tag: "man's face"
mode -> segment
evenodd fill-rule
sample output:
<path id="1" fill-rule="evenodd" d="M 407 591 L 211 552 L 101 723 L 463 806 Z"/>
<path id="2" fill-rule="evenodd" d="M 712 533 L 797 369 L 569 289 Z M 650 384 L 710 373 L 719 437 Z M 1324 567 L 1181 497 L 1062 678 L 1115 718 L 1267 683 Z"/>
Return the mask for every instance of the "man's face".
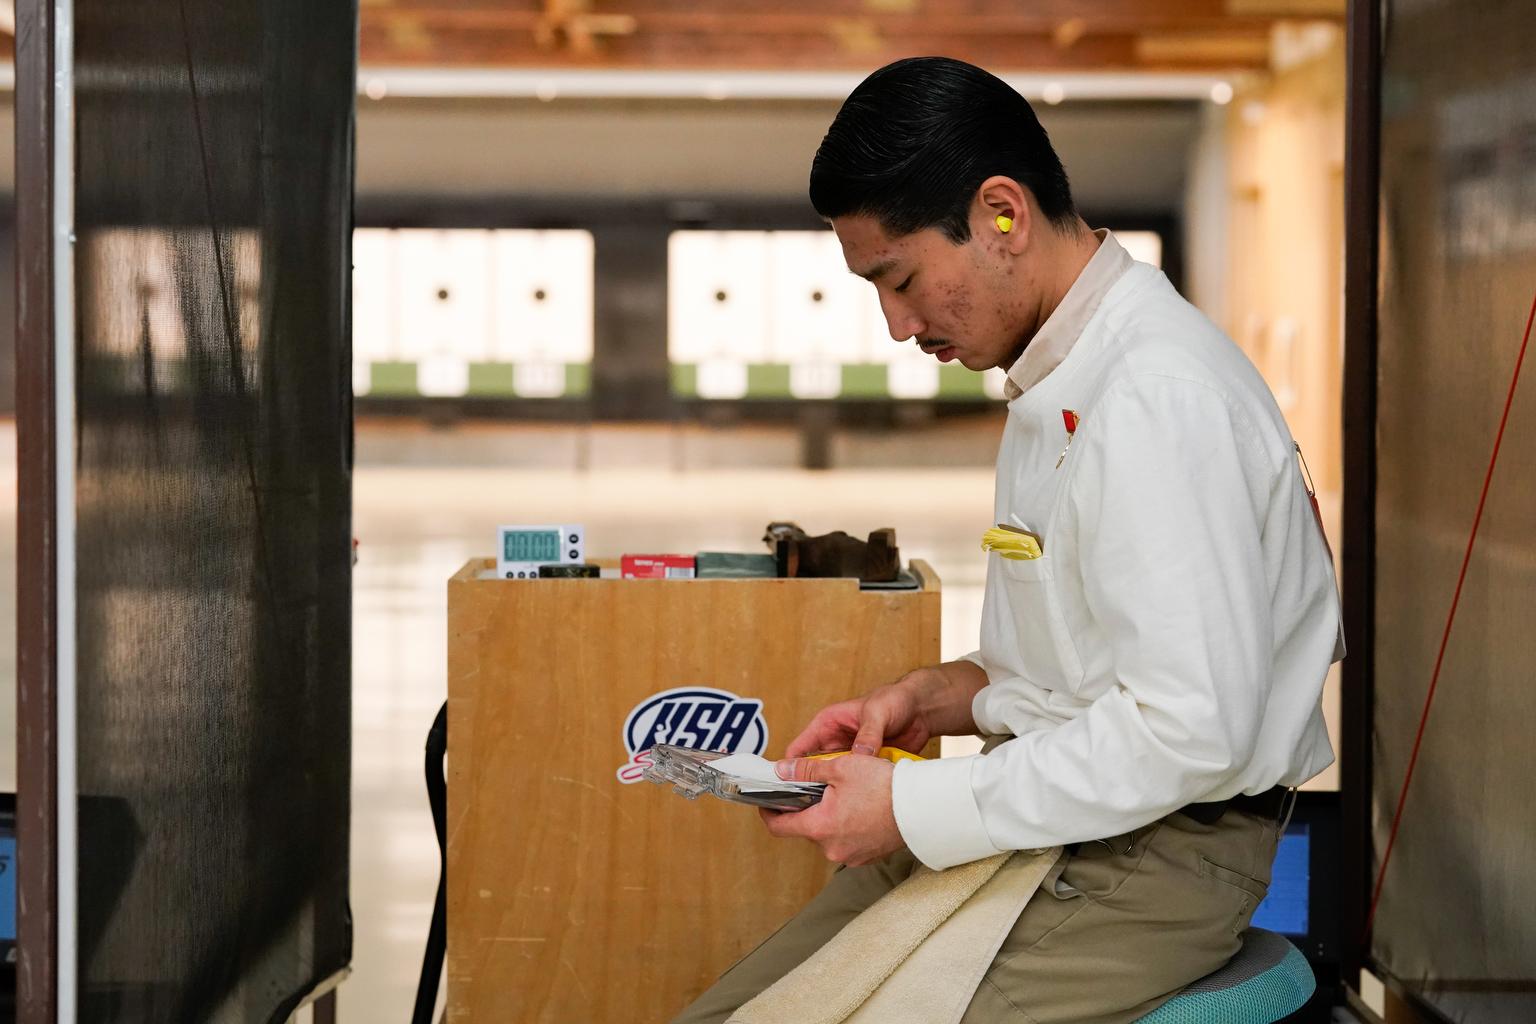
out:
<path id="1" fill-rule="evenodd" d="M 972 238 L 958 246 L 935 227 L 892 238 L 875 218 L 863 215 L 842 216 L 831 221 L 850 270 L 875 284 L 890 334 L 898 342 L 914 337 L 923 350 L 943 362 L 957 361 L 973 371 L 1012 365 L 1033 331 L 1021 331 L 1020 316 L 1027 303 L 1027 283 L 1019 279 L 1015 263 L 1007 258 L 1005 238 L 987 219 L 984 211 L 972 217 Z"/>

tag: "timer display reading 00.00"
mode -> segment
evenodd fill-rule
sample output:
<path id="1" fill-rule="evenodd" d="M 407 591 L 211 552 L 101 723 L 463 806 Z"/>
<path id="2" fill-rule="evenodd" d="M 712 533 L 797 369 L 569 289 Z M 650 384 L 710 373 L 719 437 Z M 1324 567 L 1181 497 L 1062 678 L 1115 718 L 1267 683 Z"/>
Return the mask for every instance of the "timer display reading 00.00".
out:
<path id="1" fill-rule="evenodd" d="M 556 531 L 509 531 L 504 534 L 503 561 L 533 563 L 558 563 L 561 559 L 561 534 Z"/>

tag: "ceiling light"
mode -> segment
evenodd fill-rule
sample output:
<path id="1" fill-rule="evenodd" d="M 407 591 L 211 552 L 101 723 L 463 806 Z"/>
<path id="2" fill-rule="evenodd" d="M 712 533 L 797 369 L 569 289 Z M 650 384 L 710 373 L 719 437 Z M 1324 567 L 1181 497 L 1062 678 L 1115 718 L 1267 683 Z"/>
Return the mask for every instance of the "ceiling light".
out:
<path id="1" fill-rule="evenodd" d="M 842 102 L 863 78 L 854 72 L 669 71 L 483 68 L 397 68 L 377 66 L 363 68 L 358 81 L 359 93 L 372 96 L 370 84 L 377 80 L 391 98 L 537 98 L 628 99 L 818 100 Z M 1048 88 L 1059 85 L 1063 98 L 1070 95 L 1074 103 L 1104 100 L 1215 100 L 1218 89 L 1232 88 L 1228 81 L 1206 73 L 1096 72 L 1042 74 L 1003 73 L 1001 78 L 1027 97 L 1046 97 Z M 0 62 L 0 91 L 12 81 L 11 64 Z"/>

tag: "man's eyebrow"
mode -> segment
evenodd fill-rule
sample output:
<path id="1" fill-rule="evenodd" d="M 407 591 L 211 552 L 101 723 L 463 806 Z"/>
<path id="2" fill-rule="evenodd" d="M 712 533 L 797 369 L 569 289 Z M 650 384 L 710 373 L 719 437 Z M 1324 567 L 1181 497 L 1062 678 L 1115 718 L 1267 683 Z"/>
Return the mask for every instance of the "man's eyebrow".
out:
<path id="1" fill-rule="evenodd" d="M 898 261 L 893 258 L 880 262 L 866 271 L 849 271 L 862 278 L 873 282 L 895 268 Z"/>

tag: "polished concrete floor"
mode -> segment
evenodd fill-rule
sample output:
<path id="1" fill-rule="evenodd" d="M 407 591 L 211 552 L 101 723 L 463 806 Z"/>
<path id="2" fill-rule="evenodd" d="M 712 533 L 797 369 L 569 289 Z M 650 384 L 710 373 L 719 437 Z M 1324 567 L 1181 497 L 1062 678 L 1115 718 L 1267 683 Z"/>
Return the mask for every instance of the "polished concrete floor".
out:
<path id="1" fill-rule="evenodd" d="M 430 427 L 379 423 L 358 425 L 354 510 L 360 557 L 354 576 L 352 899 L 356 930 L 354 972 L 340 991 L 340 1019 L 347 1024 L 386 1024 L 409 1020 L 438 872 L 438 856 L 424 789 L 422 752 L 427 730 L 446 693 L 445 580 L 470 557 L 492 555 L 496 526 L 510 521 L 586 523 L 592 555 L 630 551 L 759 550 L 763 526 L 772 519 L 792 518 L 814 532 L 896 526 L 903 555 L 928 560 L 943 579 L 943 655 L 958 656 L 975 647 L 985 563 L 977 542 L 992 513 L 992 461 L 1000 420 L 987 419 L 867 435 L 838 435 L 830 446 L 836 470 L 815 473 L 796 468 L 801 442 L 791 431 L 753 430 Z M 14 427 L 0 422 L 0 718 L 0 788 L 14 789 L 15 512 Z"/>

